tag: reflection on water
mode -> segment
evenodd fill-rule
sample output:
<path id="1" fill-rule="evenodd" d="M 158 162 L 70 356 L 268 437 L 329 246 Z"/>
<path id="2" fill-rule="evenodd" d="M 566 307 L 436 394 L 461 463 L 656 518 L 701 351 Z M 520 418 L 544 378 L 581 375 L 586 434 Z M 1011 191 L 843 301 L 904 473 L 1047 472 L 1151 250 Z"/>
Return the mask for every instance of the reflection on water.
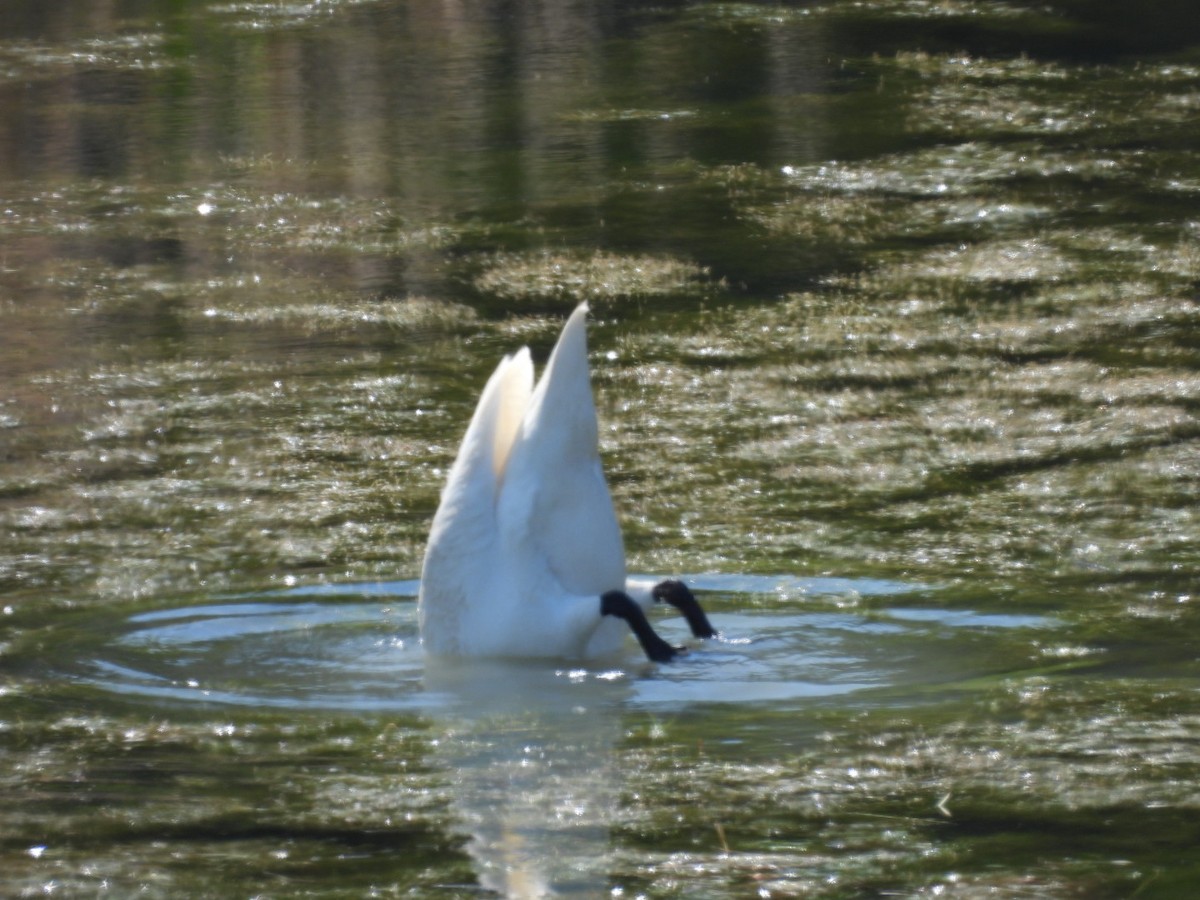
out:
<path id="1" fill-rule="evenodd" d="M 424 674 L 425 688 L 439 698 L 438 722 L 443 731 L 433 755 L 453 782 L 453 806 L 459 829 L 467 833 L 480 884 L 505 897 L 598 896 L 606 883 L 611 865 L 610 824 L 617 820 L 618 799 L 624 783 L 614 749 L 624 735 L 622 708 L 629 689 L 626 674 L 620 671 L 592 673 L 585 670 L 562 671 L 518 662 L 472 662 L 460 663 L 430 662 Z"/>
<path id="2" fill-rule="evenodd" d="M 712 611 L 723 637 L 701 644 L 673 665 L 654 666 L 641 659 L 631 641 L 628 657 L 601 663 L 426 659 L 416 637 L 414 581 L 298 588 L 137 613 L 110 627 L 62 638 L 81 650 L 83 667 L 71 680 L 168 708 L 177 704 L 371 715 L 417 712 L 428 718 L 433 736 L 429 761 L 449 782 L 455 829 L 465 834 L 480 885 L 505 897 L 596 896 L 604 890 L 612 864 L 611 832 L 627 781 L 617 749 L 626 736 L 626 715 L 635 710 L 676 715 L 695 705 L 763 703 L 779 709 L 839 699 L 869 708 L 911 704 L 932 687 L 952 691 L 960 684 L 1012 667 L 1013 633 L 1037 633 L 1051 624 L 1042 618 L 899 606 L 918 586 L 875 580 L 709 575 L 688 580 L 724 601 Z M 829 611 L 833 603 L 870 599 L 885 604 L 868 613 Z M 687 628 L 666 617 L 659 624 L 670 640 L 684 641 Z M 801 597 L 824 608 L 805 613 Z"/>
<path id="3" fill-rule="evenodd" d="M 1200 23 L 1193 0 L 983 3 L 966 0 L 834 0 L 818 3 L 324 0 L 318 3 L 0 2 L 0 629 L 0 894 L 93 896 L 477 896 L 480 890 L 674 897 L 909 895 L 1187 896 L 1194 894 L 1200 681 L 1195 572 L 1200 566 L 1200 302 Z M 495 359 L 525 342 L 544 355 L 566 310 L 587 299 L 604 458 L 633 568 L 697 576 L 724 634 L 668 668 L 629 657 L 607 666 L 432 670 L 414 640 L 412 575 L 457 441 Z"/>

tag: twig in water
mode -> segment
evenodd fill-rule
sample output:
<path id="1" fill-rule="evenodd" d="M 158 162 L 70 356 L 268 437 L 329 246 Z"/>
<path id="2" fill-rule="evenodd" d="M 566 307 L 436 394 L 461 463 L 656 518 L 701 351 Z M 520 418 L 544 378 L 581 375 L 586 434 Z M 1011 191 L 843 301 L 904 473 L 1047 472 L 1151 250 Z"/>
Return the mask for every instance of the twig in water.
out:
<path id="1" fill-rule="evenodd" d="M 951 818 L 952 814 L 946 805 L 952 795 L 949 791 L 938 801 L 935 807 L 944 817 Z"/>
<path id="2" fill-rule="evenodd" d="M 714 827 L 721 847 L 724 853 L 729 854 L 731 850 L 727 841 L 723 825 L 719 822 L 715 822 Z"/>

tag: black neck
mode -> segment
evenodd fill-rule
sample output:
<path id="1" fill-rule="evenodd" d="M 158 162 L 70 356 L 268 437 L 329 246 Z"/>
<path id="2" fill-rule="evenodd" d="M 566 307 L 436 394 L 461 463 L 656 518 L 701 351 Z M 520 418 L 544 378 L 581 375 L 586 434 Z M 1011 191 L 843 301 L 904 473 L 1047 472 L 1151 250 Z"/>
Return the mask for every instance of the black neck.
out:
<path id="1" fill-rule="evenodd" d="M 669 662 L 675 658 L 677 651 L 658 635 L 651 626 L 640 606 L 625 592 L 618 590 L 612 590 L 601 596 L 601 615 L 613 615 L 626 621 L 649 659 L 656 662 Z"/>

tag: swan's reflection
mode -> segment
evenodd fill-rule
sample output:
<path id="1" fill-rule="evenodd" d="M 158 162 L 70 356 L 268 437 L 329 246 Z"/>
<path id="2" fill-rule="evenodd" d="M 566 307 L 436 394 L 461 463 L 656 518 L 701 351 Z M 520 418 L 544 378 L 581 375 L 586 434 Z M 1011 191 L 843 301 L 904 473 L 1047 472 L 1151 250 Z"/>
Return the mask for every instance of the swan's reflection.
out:
<path id="1" fill-rule="evenodd" d="M 436 753 L 453 782 L 454 810 L 470 836 L 469 848 L 482 885 L 508 898 L 595 896 L 604 889 L 609 853 L 609 831 L 618 799 L 614 767 L 614 746 L 621 734 L 620 706 L 631 690 L 625 670 L 555 668 L 545 663 L 429 660 L 425 687 L 438 695 L 444 718 L 444 737 L 438 741 Z"/>

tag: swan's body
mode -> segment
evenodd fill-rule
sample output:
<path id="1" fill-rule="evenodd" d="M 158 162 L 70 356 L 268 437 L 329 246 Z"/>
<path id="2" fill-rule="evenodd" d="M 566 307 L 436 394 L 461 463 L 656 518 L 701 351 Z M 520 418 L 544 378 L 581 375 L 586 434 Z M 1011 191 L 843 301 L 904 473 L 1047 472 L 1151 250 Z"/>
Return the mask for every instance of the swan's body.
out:
<path id="1" fill-rule="evenodd" d="M 451 470 L 432 525 L 422 572 L 418 609 L 421 637 L 427 651 L 437 655 L 593 657 L 615 652 L 630 627 L 652 659 L 670 659 L 675 653 L 646 623 L 643 611 L 659 598 L 680 606 L 697 629 L 690 607 L 700 608 L 680 582 L 627 586 L 622 540 L 598 454 L 598 427 L 588 374 L 585 303 L 570 316 L 537 387 L 527 347 L 503 359 L 487 382 Z"/>

